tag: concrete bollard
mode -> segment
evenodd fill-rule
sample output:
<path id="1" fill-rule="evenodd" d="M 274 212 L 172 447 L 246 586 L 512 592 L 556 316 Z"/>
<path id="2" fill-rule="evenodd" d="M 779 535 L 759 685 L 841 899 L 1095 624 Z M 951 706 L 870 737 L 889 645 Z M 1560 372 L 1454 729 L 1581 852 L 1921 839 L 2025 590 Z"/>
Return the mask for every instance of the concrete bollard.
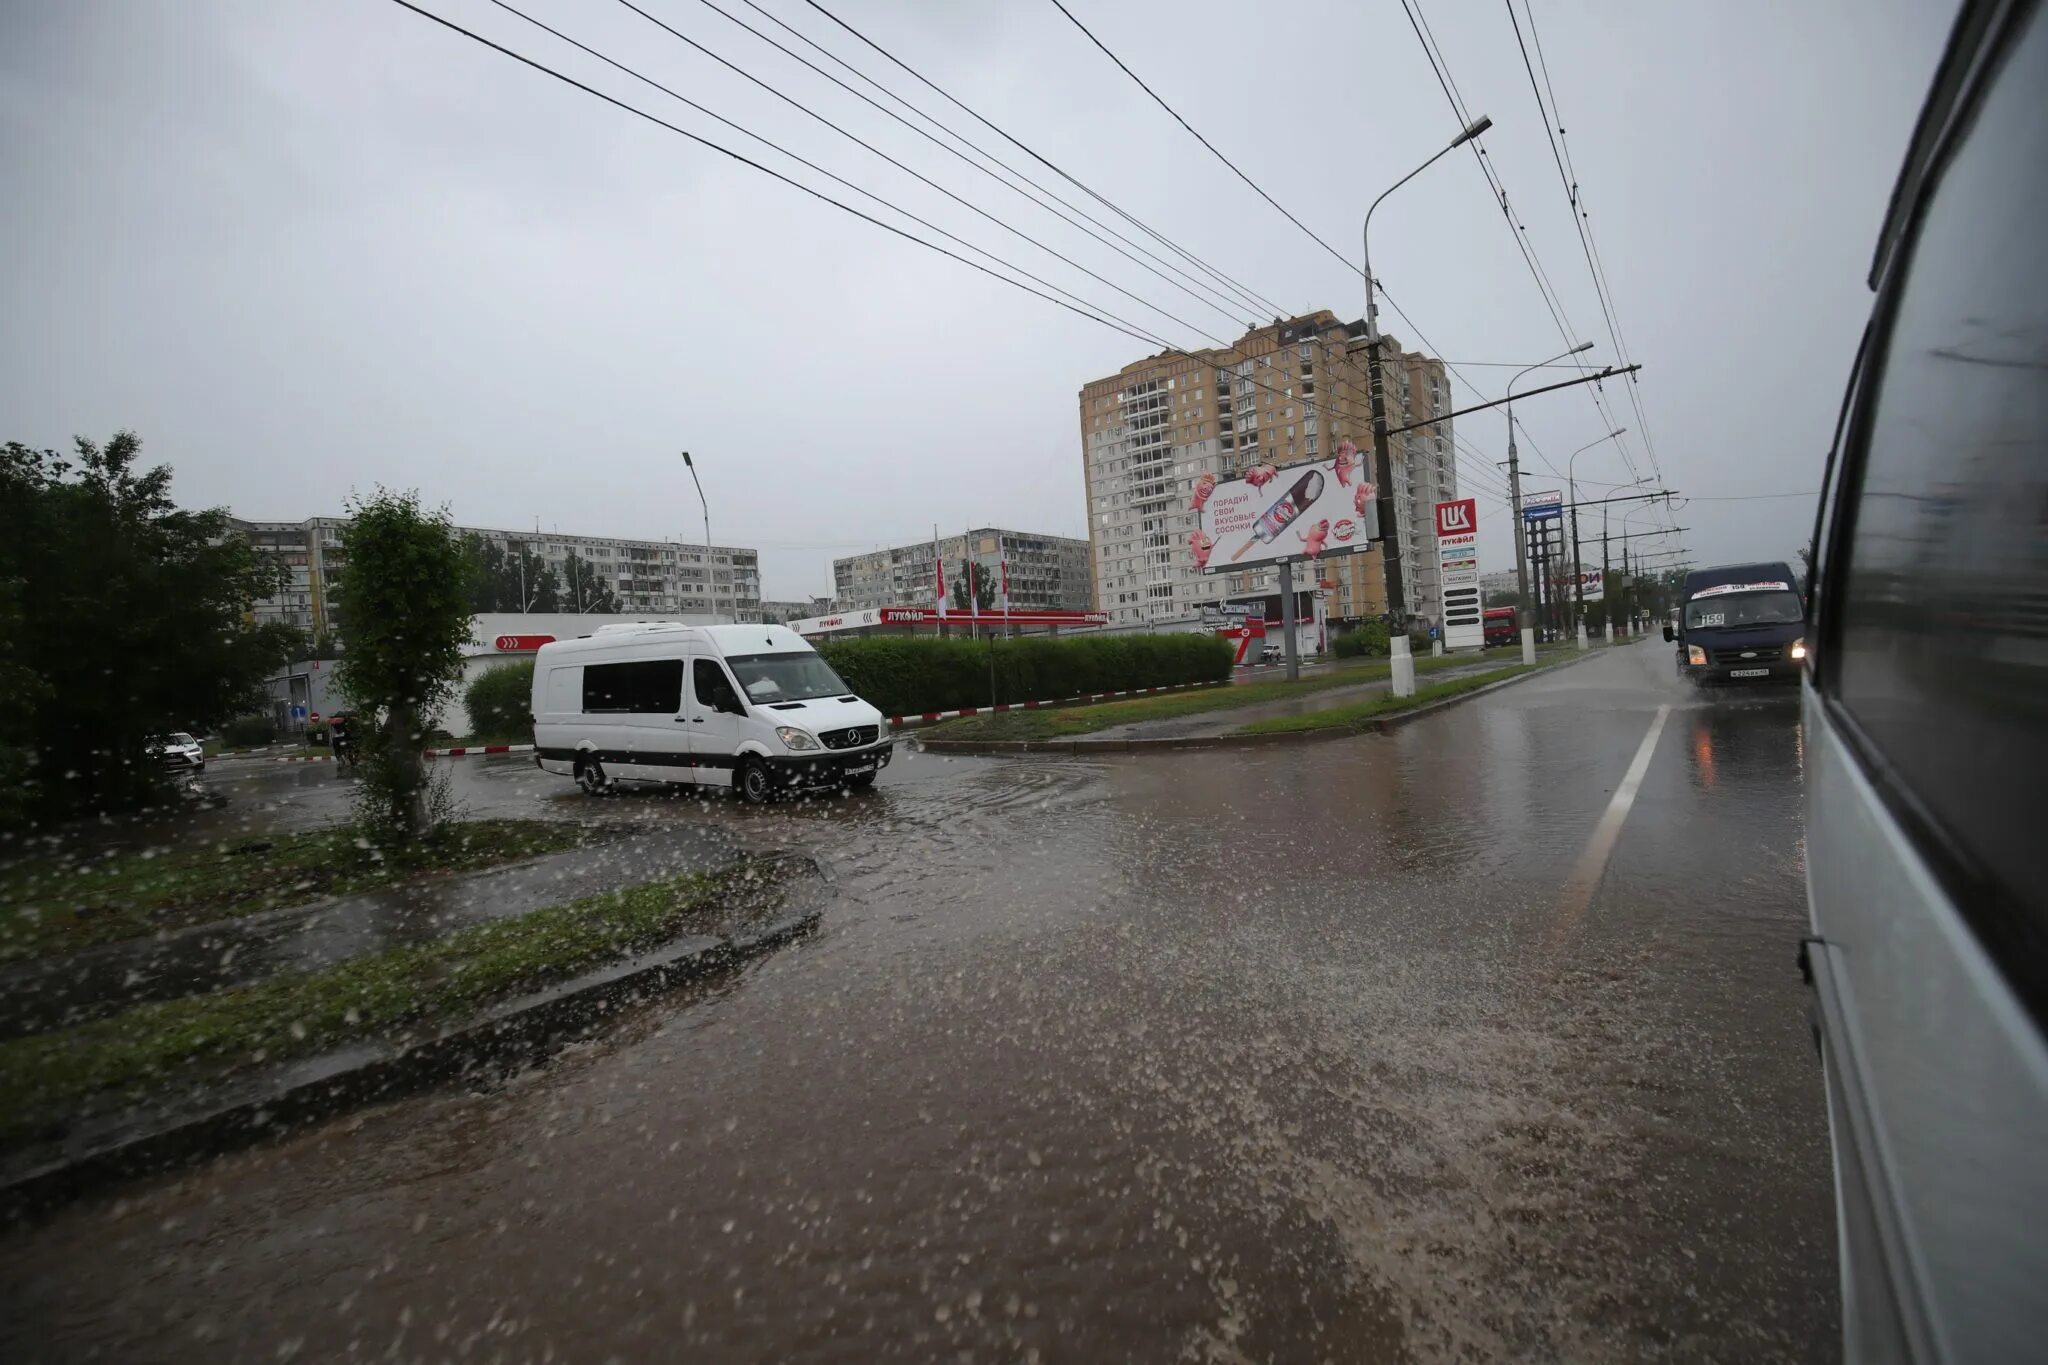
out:
<path id="1" fill-rule="evenodd" d="M 1533 628 L 1523 627 L 1520 631 L 1521 655 L 1521 663 L 1526 666 L 1535 664 L 1536 652 Z"/>
<path id="2" fill-rule="evenodd" d="M 1416 690 L 1414 664 L 1409 640 L 1405 632 L 1398 632 L 1392 636 L 1390 666 L 1392 695 L 1399 697 L 1409 697 L 1414 695 Z"/>
<path id="3" fill-rule="evenodd" d="M 1580 621 L 1576 627 L 1576 647 L 1580 652 L 1588 649 L 1588 638 L 1584 622 Z"/>

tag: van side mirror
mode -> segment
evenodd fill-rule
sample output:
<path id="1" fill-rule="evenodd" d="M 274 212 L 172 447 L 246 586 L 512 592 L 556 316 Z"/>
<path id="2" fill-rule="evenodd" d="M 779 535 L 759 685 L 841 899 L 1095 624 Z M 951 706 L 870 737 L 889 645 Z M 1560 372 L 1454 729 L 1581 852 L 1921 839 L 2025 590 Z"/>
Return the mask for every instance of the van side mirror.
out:
<path id="1" fill-rule="evenodd" d="M 1666 642 L 1672 642 L 1676 640 L 1676 635 L 1671 625 L 1667 623 L 1663 627 L 1663 637 Z"/>
<path id="2" fill-rule="evenodd" d="M 742 717 L 748 714 L 745 706 L 737 696 L 729 692 L 721 691 L 716 703 L 715 709 L 720 712 Z"/>

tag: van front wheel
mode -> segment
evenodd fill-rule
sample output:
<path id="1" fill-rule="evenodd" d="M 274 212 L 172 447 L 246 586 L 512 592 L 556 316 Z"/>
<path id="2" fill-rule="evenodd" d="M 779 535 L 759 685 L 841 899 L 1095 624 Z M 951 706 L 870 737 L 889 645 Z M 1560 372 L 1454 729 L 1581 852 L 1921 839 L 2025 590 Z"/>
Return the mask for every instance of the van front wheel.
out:
<path id="1" fill-rule="evenodd" d="M 742 762 L 737 773 L 735 785 L 740 796 L 748 805 L 759 805 L 766 803 L 772 794 L 772 785 L 767 767 L 759 758 L 749 757 Z"/>

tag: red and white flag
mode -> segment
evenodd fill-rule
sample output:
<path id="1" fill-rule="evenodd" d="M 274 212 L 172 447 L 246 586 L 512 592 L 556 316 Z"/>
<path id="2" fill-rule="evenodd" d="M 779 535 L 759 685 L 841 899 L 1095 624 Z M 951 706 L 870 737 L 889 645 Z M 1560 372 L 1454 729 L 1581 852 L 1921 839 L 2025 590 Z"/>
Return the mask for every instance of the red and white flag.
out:
<path id="1" fill-rule="evenodd" d="M 935 599 L 937 614 L 941 620 L 946 619 L 948 606 L 948 589 L 941 556 L 939 550 L 939 543 L 935 534 L 934 547 L 934 571 Z"/>

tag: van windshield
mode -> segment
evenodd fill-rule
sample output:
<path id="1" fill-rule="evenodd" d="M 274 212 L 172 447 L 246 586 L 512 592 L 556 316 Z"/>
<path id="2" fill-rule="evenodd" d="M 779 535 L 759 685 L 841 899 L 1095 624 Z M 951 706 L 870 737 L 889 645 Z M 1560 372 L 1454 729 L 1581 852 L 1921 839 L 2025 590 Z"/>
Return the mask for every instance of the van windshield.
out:
<path id="1" fill-rule="evenodd" d="M 817 653 L 799 652 L 728 657 L 727 661 L 749 701 L 756 704 L 806 700 L 847 694 L 851 691 L 833 669 Z"/>
<path id="2" fill-rule="evenodd" d="M 1686 606 L 1684 623 L 1687 629 L 1696 629 L 1794 623 L 1803 619 L 1803 606 L 1798 595 L 1789 591 L 1779 590 L 1709 596 L 1692 601 Z"/>

